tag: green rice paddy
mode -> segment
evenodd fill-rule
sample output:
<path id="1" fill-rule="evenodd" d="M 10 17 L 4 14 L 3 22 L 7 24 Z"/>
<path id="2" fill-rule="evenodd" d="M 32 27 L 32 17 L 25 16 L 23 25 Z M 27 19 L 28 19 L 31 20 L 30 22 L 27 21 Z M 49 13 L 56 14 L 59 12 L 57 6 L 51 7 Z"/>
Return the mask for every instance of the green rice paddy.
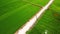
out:
<path id="1" fill-rule="evenodd" d="M 31 3 L 40 5 L 41 6 L 45 6 L 48 2 L 50 0 L 0 0 L 0 34 L 13 34 L 24 24 L 32 17 L 34 16 L 32 15 L 35 15 L 41 8 L 37 6 L 31 4 Z M 48 10 L 46 10 L 46 12 L 41 16 L 43 17 L 37 20 L 37 24 L 29 31 L 28 30 L 27 34 L 44 34 L 45 30 L 49 31 L 46 33 L 51 34 L 60 34 L 60 0 L 55 0 L 51 6 L 50 6 Z M 28 1 L 28 2 L 27 3 L 27 1 Z"/>

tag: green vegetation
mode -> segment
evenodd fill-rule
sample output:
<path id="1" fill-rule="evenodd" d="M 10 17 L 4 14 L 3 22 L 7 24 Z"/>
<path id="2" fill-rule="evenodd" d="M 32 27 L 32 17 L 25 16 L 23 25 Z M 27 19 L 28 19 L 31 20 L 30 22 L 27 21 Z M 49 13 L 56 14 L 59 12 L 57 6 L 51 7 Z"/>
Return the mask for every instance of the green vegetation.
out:
<path id="1" fill-rule="evenodd" d="M 49 0 L 27 0 L 27 1 L 24 0 L 0 0 L 0 34 L 14 34 L 23 24 L 25 24 L 30 18 L 33 17 L 33 15 L 35 15 L 40 10 L 40 7 L 33 5 L 31 3 L 40 5 L 40 6 L 45 6 L 45 4 L 47 4 Z M 59 34 L 60 33 L 60 20 L 59 20 L 60 18 L 58 18 L 60 14 L 59 10 L 60 11 L 60 0 L 55 0 L 54 3 L 49 8 L 48 10 L 46 10 L 46 12 L 43 14 L 42 18 L 38 19 L 37 24 L 33 27 L 33 29 L 30 30 L 27 34 L 44 34 L 45 30 L 48 30 L 48 34 Z M 57 15 L 58 17 L 55 17 Z M 56 12 L 57 14 L 55 15 Z M 27 2 L 27 1 L 29 1 Z M 58 15 L 57 15 L 58 14 Z"/>
<path id="2" fill-rule="evenodd" d="M 42 18 L 38 19 L 37 23 L 31 30 L 26 33 L 28 34 L 45 34 L 45 30 L 47 30 L 47 34 L 60 34 L 60 5 L 59 7 L 60 3 L 59 0 L 55 0 L 51 6 L 50 6 L 48 10 L 45 10 L 47 11 L 43 14 Z"/>
<path id="3" fill-rule="evenodd" d="M 0 0 L 0 34 L 13 34 L 14 33 L 24 24 L 35 14 L 36 14 L 36 13 L 40 8 L 36 6 L 34 6 L 28 3 L 21 0 Z"/>

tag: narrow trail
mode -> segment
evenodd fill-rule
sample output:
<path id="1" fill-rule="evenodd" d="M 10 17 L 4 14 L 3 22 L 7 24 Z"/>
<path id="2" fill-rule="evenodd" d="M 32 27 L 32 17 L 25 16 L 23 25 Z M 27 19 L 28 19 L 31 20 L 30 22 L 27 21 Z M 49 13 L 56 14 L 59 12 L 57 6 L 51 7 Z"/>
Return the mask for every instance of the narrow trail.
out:
<path id="1" fill-rule="evenodd" d="M 34 24 L 36 23 L 37 19 L 41 17 L 41 16 L 45 11 L 46 10 L 47 10 L 54 0 L 50 0 L 46 5 L 47 6 L 45 6 L 35 15 L 27 22 L 26 23 L 25 25 L 16 32 L 14 33 L 17 34 L 26 34 L 27 30 L 28 32 L 30 28 L 33 27 Z"/>

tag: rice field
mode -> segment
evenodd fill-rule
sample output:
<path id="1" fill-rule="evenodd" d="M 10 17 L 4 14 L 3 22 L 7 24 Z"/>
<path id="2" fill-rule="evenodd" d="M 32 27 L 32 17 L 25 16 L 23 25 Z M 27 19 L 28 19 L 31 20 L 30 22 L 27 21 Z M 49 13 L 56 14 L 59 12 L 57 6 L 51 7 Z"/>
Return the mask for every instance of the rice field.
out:
<path id="1" fill-rule="evenodd" d="M 46 5 L 47 4 L 49 0 L 0 0 L 0 34 L 13 34 L 23 25 L 31 18 L 42 8 L 40 7 L 38 6 L 42 6 L 42 7 Z M 36 23 L 37 23 L 32 29 L 27 32 L 27 34 L 44 34 L 45 30 L 49 31 L 46 33 L 49 34 L 60 34 L 60 1 L 59 3 L 60 0 L 55 0 L 51 6 L 50 6 L 48 10 L 46 10 L 46 11 L 42 16 L 42 17 L 38 19 Z M 36 6 L 36 4 L 37 4 L 37 5 Z"/>

